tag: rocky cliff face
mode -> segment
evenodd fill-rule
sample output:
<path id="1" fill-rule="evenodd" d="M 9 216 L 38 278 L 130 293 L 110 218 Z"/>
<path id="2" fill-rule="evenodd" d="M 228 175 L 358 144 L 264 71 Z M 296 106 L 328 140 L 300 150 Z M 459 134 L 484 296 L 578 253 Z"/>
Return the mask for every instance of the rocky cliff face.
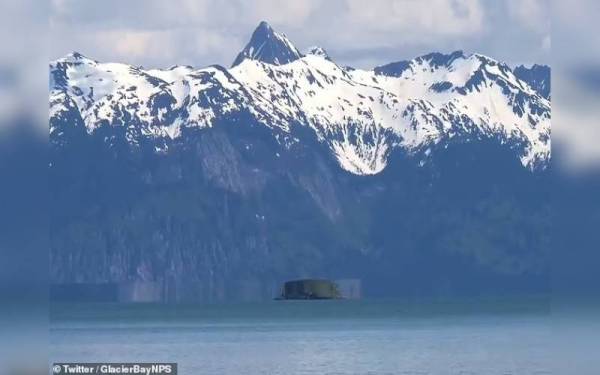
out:
<path id="1" fill-rule="evenodd" d="M 50 185 L 51 200 L 51 276 L 54 283 L 121 283 L 144 282 L 162 285 L 164 297 L 171 300 L 215 301 L 273 298 L 282 280 L 309 277 L 362 279 L 366 296 L 477 294 L 492 291 L 538 291 L 547 289 L 546 253 L 551 213 L 548 209 L 549 102 L 504 65 L 479 55 L 435 54 L 368 72 L 338 67 L 326 54 L 290 55 L 282 36 L 262 25 L 268 49 L 259 50 L 251 42 L 233 69 L 177 67 L 167 71 L 148 71 L 120 64 L 101 64 L 75 53 L 51 64 L 50 132 L 51 144 Z"/>

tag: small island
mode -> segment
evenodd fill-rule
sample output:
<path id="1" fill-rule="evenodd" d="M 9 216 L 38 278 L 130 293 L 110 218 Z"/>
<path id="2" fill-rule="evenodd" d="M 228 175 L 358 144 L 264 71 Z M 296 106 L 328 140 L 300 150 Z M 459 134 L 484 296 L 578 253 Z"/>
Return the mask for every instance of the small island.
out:
<path id="1" fill-rule="evenodd" d="M 336 283 L 332 281 L 324 279 L 300 279 L 285 282 L 281 289 L 281 293 L 277 300 L 311 300 L 334 299 L 341 299 L 342 296 Z"/>

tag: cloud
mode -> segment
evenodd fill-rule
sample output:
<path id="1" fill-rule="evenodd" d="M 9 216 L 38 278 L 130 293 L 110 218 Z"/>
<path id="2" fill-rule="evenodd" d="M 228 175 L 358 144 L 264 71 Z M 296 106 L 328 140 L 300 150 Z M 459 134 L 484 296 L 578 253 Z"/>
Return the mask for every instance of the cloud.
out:
<path id="1" fill-rule="evenodd" d="M 44 1 L 28 0 L 2 0 L 0 4 L 0 42 L 2 46 L 2 52 L 0 56 L 0 128 L 12 118 L 24 115 L 35 117 L 36 124 L 41 124 L 47 130 L 47 99 L 47 74 L 48 52 L 48 23 L 49 3 Z"/>
<path id="2" fill-rule="evenodd" d="M 412 34 L 448 36 L 462 35 L 481 31 L 483 22 L 483 13 L 481 5 L 478 0 L 456 0 L 452 1 L 444 0 L 419 1 L 411 0 L 370 0 L 368 6 L 362 0 L 347 0 L 348 11 L 345 15 L 347 24 L 354 24 L 362 28 L 390 32 L 408 32 Z"/>
<path id="3" fill-rule="evenodd" d="M 318 27 L 307 28 L 301 37 L 310 38 L 314 41 L 326 40 L 329 44 L 324 46 L 334 58 L 343 57 L 348 65 L 366 67 L 406 58 L 433 51 L 447 52 L 462 48 L 466 49 L 485 32 L 485 13 L 479 0 L 435 0 L 427 1 L 405 0 L 370 0 L 367 5 L 363 0 L 342 0 L 333 13 L 335 17 L 328 16 L 323 19 L 316 18 L 315 22 Z M 380 54 L 365 55 L 377 51 L 385 52 Z"/>
<path id="4" fill-rule="evenodd" d="M 314 0 L 294 1 L 262 0 L 179 0 L 168 2 L 160 0 L 105 0 L 101 2 L 73 0 L 52 0 L 50 23 L 55 58 L 75 50 L 102 60 L 124 61 L 147 66 L 169 66 L 179 62 L 198 66 L 219 63 L 227 66 L 246 42 L 259 21 L 266 20 L 277 29 L 286 33 L 301 49 L 317 43 L 343 59 L 341 63 L 350 65 L 379 64 L 428 52 L 464 49 L 512 60 L 534 60 L 539 56 L 531 54 L 532 44 L 542 45 L 542 40 L 538 35 L 535 41 L 526 39 L 527 34 L 535 34 L 532 30 L 523 31 L 518 12 L 512 16 L 494 0 L 369 0 L 367 4 L 362 0 Z M 379 55 L 365 56 L 367 51 L 387 51 Z M 515 53 L 521 53 L 529 58 L 515 57 Z M 526 8 L 534 12 L 536 3 Z M 517 39 L 510 33 L 519 33 Z"/>
<path id="5" fill-rule="evenodd" d="M 596 1 L 579 0 L 567 2 L 554 1 L 552 22 L 553 36 L 552 41 L 554 50 L 552 72 L 552 96 L 553 112 L 552 135 L 553 145 L 560 145 L 562 153 L 559 161 L 564 162 L 571 168 L 598 168 L 600 163 L 600 111 L 597 104 L 600 100 L 600 49 L 594 36 L 597 32 L 597 21 L 600 17 L 600 4 Z"/>
<path id="6" fill-rule="evenodd" d="M 256 1 L 247 1 L 240 3 L 244 6 L 246 14 L 251 14 L 253 19 L 268 20 L 273 23 L 278 24 L 285 24 L 291 27 L 298 27 L 304 25 L 309 16 L 322 5 L 323 0 L 282 1 L 278 0 L 258 0 Z"/>
<path id="7" fill-rule="evenodd" d="M 509 15 L 518 21 L 525 28 L 540 34 L 547 34 L 550 30 L 550 8 L 547 0 L 505 0 L 509 11 Z"/>
<path id="8" fill-rule="evenodd" d="M 506 0 L 506 4 L 509 16 L 519 24 L 524 29 L 536 35 L 539 41 L 539 47 L 541 50 L 549 53 L 551 45 L 550 27 L 551 21 L 551 9 L 548 0 Z"/>
<path id="9" fill-rule="evenodd" d="M 543 37 L 542 42 L 542 49 L 546 51 L 550 51 L 551 49 L 551 39 L 550 35 L 547 35 Z"/>
<path id="10" fill-rule="evenodd" d="M 575 70 L 570 72 L 561 71 L 553 73 L 553 142 L 561 147 L 561 164 L 573 169 L 596 167 L 600 165 L 600 148 L 598 144 L 600 140 L 600 124 L 598 114 L 597 104 L 600 100 L 600 87 L 590 88 L 587 82 L 582 81 Z"/>

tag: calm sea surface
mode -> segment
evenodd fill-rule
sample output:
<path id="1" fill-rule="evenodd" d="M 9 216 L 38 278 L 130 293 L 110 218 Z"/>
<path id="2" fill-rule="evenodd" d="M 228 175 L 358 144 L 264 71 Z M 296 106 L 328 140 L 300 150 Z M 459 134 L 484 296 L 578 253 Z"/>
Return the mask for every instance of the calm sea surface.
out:
<path id="1" fill-rule="evenodd" d="M 204 374 L 247 375 L 378 374 L 503 375 L 511 374 L 534 375 L 551 374 L 550 327 L 548 310 L 538 303 L 406 303 L 398 301 L 274 301 L 260 304 L 242 304 L 193 306 L 85 304 L 53 306 L 51 316 L 51 361 L 124 362 L 178 362 L 180 374 L 200 375 Z"/>

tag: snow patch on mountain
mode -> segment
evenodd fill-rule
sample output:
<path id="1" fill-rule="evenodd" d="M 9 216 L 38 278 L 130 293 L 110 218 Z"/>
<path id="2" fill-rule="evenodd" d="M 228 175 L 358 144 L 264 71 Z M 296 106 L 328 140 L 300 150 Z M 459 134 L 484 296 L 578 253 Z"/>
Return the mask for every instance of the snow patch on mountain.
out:
<path id="1" fill-rule="evenodd" d="M 307 51 L 306 55 L 312 55 L 319 56 L 326 59 L 327 60 L 331 61 L 331 59 L 325 49 L 321 47 L 317 46 L 311 46 Z"/>
<path id="2" fill-rule="evenodd" d="M 386 167 L 389 154 L 398 146 L 409 153 L 432 152 L 432 146 L 456 139 L 494 138 L 500 142 L 521 145 L 516 151 L 523 165 L 532 168 L 545 165 L 550 158 L 550 101 L 505 64 L 480 54 L 465 55 L 461 50 L 448 54 L 434 53 L 368 70 L 341 68 L 320 48 L 312 48 L 304 57 L 283 34 L 276 33 L 267 23 L 261 23 L 230 70 L 216 65 L 200 69 L 180 65 L 166 70 L 154 69 L 148 70 L 124 64 L 100 63 L 75 53 L 50 63 L 50 132 L 58 136 L 65 132 L 59 128 L 75 114 L 80 116 L 88 134 L 103 126 L 125 127 L 127 140 L 134 145 L 143 137 L 157 140 L 157 150 L 166 151 L 161 139 L 178 139 L 186 127 L 208 128 L 220 120 L 231 122 L 247 116 L 274 131 L 276 139 L 286 148 L 290 142 L 302 142 L 293 134 L 295 126 L 311 127 L 319 141 L 328 146 L 342 168 L 354 174 L 376 174 Z"/>

